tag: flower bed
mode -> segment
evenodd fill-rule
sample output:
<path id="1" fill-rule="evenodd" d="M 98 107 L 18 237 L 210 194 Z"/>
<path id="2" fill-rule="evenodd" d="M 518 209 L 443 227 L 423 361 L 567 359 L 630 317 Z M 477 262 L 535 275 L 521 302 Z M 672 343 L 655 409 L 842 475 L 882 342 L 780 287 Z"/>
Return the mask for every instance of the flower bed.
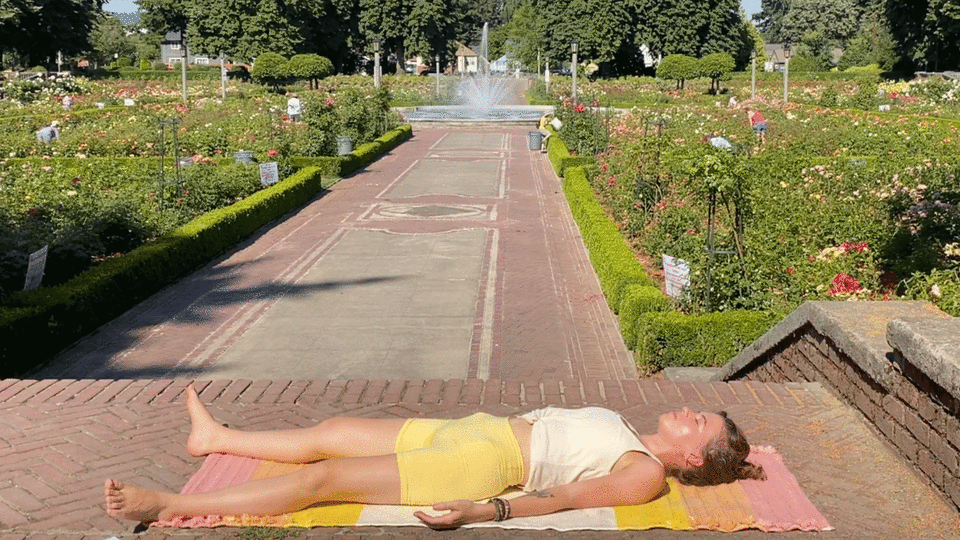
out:
<path id="1" fill-rule="evenodd" d="M 387 105 L 388 91 L 363 93 L 355 84 L 301 95 L 307 110 L 320 102 L 326 123 L 290 122 L 285 116 L 286 96 L 269 95 L 254 85 L 240 85 L 232 92 L 252 94 L 222 103 L 210 96 L 220 89 L 210 85 L 191 85 L 191 106 L 183 106 L 175 84 L 82 81 L 60 91 L 76 91 L 73 110 L 66 110 L 57 100 L 57 91 L 21 92 L 21 99 L 32 95 L 33 103 L 13 105 L 2 101 L 5 113 L 20 112 L 0 119 L 0 304 L 11 293 L 22 288 L 29 254 L 44 245 L 51 246 L 43 285 L 57 285 L 90 268 L 180 226 L 203 213 L 233 204 L 261 189 L 258 166 L 232 164 L 235 152 L 249 152 L 256 161 L 277 161 L 281 180 L 295 169 L 289 162 L 297 156 L 325 156 L 336 164 L 323 170 L 326 174 L 344 174 L 370 161 L 370 150 L 342 158 L 333 157 L 337 149 L 315 145 L 315 140 L 333 140 L 338 133 L 349 132 L 360 150 L 397 124 Z M 60 137 L 49 143 L 40 142 L 34 132 L 54 120 L 59 123 Z M 133 107 L 82 108 L 105 100 L 113 105 L 127 99 L 134 99 Z M 178 154 L 183 166 L 176 166 L 174 156 Z M 164 155 L 162 175 L 160 153 Z"/>
<path id="2" fill-rule="evenodd" d="M 611 127 L 611 147 L 598 155 L 597 172 L 590 177 L 591 186 L 630 243 L 656 260 L 665 253 L 690 262 L 692 285 L 687 298 L 677 301 L 680 308 L 691 313 L 743 309 L 788 313 L 806 299 L 891 299 L 905 297 L 928 298 L 957 315 L 957 269 L 960 265 L 960 196 L 957 122 L 925 115 L 889 114 L 805 105 L 776 106 L 755 100 L 772 126 L 763 145 L 748 128 L 743 111 L 696 101 L 638 107 Z M 706 254 L 710 197 L 716 199 L 715 249 L 723 254 Z M 719 150 L 702 140 L 708 133 L 720 133 L 743 152 Z M 664 122 L 661 138 L 648 128 L 651 119 Z"/>
<path id="3" fill-rule="evenodd" d="M 12 294 L 5 306 L 0 306 L 0 357 L 9 373 L 31 368 L 66 344 L 113 317 L 237 243 L 260 227 L 308 201 L 330 183 L 319 168 L 307 167 L 299 172 L 234 204 L 211 211 L 123 255 L 107 258 L 102 263 L 61 285 Z M 401 126 L 345 157 L 341 172 L 351 172 L 404 141 L 413 134 L 409 126 Z"/>

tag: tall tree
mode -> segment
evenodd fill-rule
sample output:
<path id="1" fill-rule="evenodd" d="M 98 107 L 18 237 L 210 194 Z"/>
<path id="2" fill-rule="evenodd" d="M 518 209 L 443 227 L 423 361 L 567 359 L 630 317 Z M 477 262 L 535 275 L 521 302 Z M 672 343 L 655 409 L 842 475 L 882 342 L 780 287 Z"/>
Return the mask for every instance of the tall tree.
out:
<path id="1" fill-rule="evenodd" d="M 379 39 L 381 43 L 381 51 L 388 56 L 392 54 L 396 57 L 397 73 L 402 73 L 404 68 L 405 54 L 406 21 L 410 11 L 412 2 L 408 0 L 359 0 L 360 10 L 360 28 L 367 41 L 374 39 Z"/>
<path id="2" fill-rule="evenodd" d="M 450 3 L 445 0 L 413 0 L 406 24 L 407 33 L 404 43 L 405 50 L 409 56 L 419 55 L 425 58 L 432 58 L 435 54 L 445 58 L 451 55 L 450 46 L 455 38 L 455 15 L 449 11 Z"/>
<path id="3" fill-rule="evenodd" d="M 132 37 L 127 35 L 128 30 L 116 15 L 103 12 L 98 18 L 91 32 L 90 39 L 93 52 L 93 60 L 98 63 L 108 62 L 116 57 L 130 57 L 136 53 L 136 45 Z"/>
<path id="4" fill-rule="evenodd" d="M 536 9 L 532 2 L 527 1 L 515 10 L 506 26 L 506 47 L 508 52 L 525 66 L 533 67 L 537 65 L 538 59 L 545 60 L 546 56 L 545 50 L 545 38 L 541 33 L 541 29 L 537 21 L 537 14 Z"/>
<path id="5" fill-rule="evenodd" d="M 70 56 L 82 53 L 90 49 L 89 35 L 102 9 L 103 0 L 0 0 L 0 52 L 7 50 L 14 51 L 27 58 L 31 64 L 44 64 L 51 65 L 56 59 L 58 51 Z"/>
<path id="6" fill-rule="evenodd" d="M 216 55 L 222 51 L 234 60 L 249 62 L 266 52 L 274 52 L 287 57 L 294 54 L 303 40 L 299 27 L 293 22 L 299 19 L 298 15 L 315 16 L 320 14 L 300 14 L 283 0 L 195 0 L 190 10 L 190 20 L 187 33 L 191 49 L 205 54 Z"/>
<path id="7" fill-rule="evenodd" d="M 783 19 L 789 10 L 791 2 L 790 0 L 761 0 L 761 12 L 753 15 L 753 19 L 764 38 L 769 43 L 779 43 L 783 41 Z"/>
<path id="8" fill-rule="evenodd" d="M 571 43 L 576 39 L 579 43 L 579 61 L 602 63 L 612 61 L 625 40 L 629 39 L 634 13 L 632 7 L 635 0 L 571 0 L 567 2 L 557 2 L 553 0 L 530 0 L 533 11 L 526 14 L 533 16 L 544 55 L 551 58 L 551 62 L 560 61 L 568 61 L 571 57 Z M 537 51 L 528 51 L 527 54 L 535 57 Z"/>
<path id="9" fill-rule="evenodd" d="M 886 0 L 885 10 L 889 26 L 898 45 L 898 50 L 903 57 L 911 61 L 913 67 L 928 70 L 939 70 L 957 69 L 960 62 L 960 52 L 956 45 L 960 39 L 960 0 Z"/>
<path id="10" fill-rule="evenodd" d="M 737 57 L 749 36 L 743 26 L 738 0 L 677 0 L 667 3 L 656 0 L 637 0 L 637 41 L 646 44 L 654 55 L 684 54 L 698 58 L 707 54 L 721 52 Z"/>
<path id="11" fill-rule="evenodd" d="M 791 0 L 790 7 L 781 20 L 781 39 L 790 39 L 795 43 L 802 40 L 805 36 L 811 33 L 821 33 L 822 37 L 836 45 L 843 45 L 857 33 L 861 24 L 861 10 L 854 0 Z"/>

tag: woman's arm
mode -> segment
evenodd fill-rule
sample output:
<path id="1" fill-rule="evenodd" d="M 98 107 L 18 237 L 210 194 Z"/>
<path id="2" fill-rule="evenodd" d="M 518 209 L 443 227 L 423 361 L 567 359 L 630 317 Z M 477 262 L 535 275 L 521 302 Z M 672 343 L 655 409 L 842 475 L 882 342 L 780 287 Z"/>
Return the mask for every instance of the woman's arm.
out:
<path id="1" fill-rule="evenodd" d="M 571 509 L 631 505 L 641 504 L 652 500 L 662 491 L 665 481 L 664 469 L 653 460 L 644 459 L 630 465 L 621 470 L 599 478 L 581 481 L 534 492 L 509 500 L 511 517 L 523 517 L 543 515 Z M 471 501 L 452 501 L 434 505 L 432 509 L 448 511 L 440 516 L 431 516 L 423 512 L 415 512 L 417 517 L 432 527 L 439 528 L 457 527 L 468 523 L 493 520 L 496 516 L 496 509 L 492 503 L 475 503 Z"/>

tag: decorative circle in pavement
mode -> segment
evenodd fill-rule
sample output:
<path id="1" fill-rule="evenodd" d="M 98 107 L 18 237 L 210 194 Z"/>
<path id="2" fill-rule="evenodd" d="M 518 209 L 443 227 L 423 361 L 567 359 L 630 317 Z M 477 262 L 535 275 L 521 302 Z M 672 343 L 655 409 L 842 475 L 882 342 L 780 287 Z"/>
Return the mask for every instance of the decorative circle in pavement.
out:
<path id="1" fill-rule="evenodd" d="M 426 204 L 380 204 L 374 206 L 364 219 L 377 220 L 441 219 L 462 220 L 489 220 L 494 219 L 495 205 Z"/>

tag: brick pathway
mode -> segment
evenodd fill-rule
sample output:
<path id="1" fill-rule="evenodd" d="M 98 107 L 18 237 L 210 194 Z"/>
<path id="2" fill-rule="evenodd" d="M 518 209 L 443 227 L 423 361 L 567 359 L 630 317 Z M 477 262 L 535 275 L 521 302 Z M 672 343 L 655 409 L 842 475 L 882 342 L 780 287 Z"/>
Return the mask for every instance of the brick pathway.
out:
<path id="1" fill-rule="evenodd" d="M 690 383 L 638 380 L 602 295 L 555 177 L 541 154 L 526 151 L 526 130 L 475 129 L 459 132 L 436 128 L 418 130 L 413 140 L 295 213 L 291 214 L 202 270 L 153 297 L 76 347 L 31 380 L 0 380 L 0 540 L 133 538 L 130 525 L 108 517 L 102 507 L 102 479 L 114 476 L 150 487 L 178 490 L 200 464 L 183 450 L 188 428 L 181 391 L 192 380 L 202 380 L 202 396 L 219 419 L 241 429 L 267 429 L 306 426 L 335 415 L 380 417 L 461 416 L 478 410 L 507 416 L 547 405 L 601 405 L 620 411 L 642 431 L 653 429 L 657 414 L 683 406 L 729 411 L 754 443 L 776 445 L 814 503 L 837 529 L 827 538 L 951 538 L 960 528 L 960 518 L 879 441 L 855 413 L 815 384 Z M 370 277 L 352 276 L 350 283 L 331 284 L 315 272 L 343 253 L 348 239 L 382 230 L 420 240 L 441 232 L 482 230 L 482 242 L 468 234 L 461 243 L 435 242 L 429 246 L 471 254 L 450 261 L 475 260 L 473 290 L 452 289 L 456 296 L 469 292 L 477 303 L 468 314 L 462 376 L 382 378 L 385 368 L 362 376 L 327 380 L 317 366 L 324 358 L 298 356 L 297 376 L 257 376 L 284 362 L 278 352 L 293 350 L 304 329 L 277 336 L 283 327 L 266 325 L 280 312 L 301 310 L 288 323 L 305 324 L 311 320 L 310 304 L 327 301 L 331 290 L 355 295 L 351 286 L 371 283 Z M 736 533 L 649 531 L 640 533 L 473 530 L 442 533 L 420 528 L 329 528 L 288 531 L 303 538 L 416 538 L 537 539 L 574 535 L 581 539 L 770 537 L 755 531 Z M 256 331 L 277 346 L 249 376 L 224 376 L 228 355 L 239 355 Z M 440 168 L 456 162 L 464 177 L 437 178 L 473 195 L 428 194 L 416 179 L 418 164 Z M 149 531 L 147 538 L 237 538 L 238 530 Z M 357 349 L 373 350 L 374 334 L 338 336 L 326 333 L 323 340 L 351 340 Z M 492 161 L 501 163 L 495 184 L 478 174 L 468 186 L 463 179 Z M 309 331 L 321 332 L 354 306 L 342 305 Z M 417 309 L 412 295 L 406 303 L 390 304 L 392 309 Z M 779 536 L 811 538 L 811 533 L 786 533 Z M 429 294 L 427 280 L 415 283 Z"/>
<path id="2" fill-rule="evenodd" d="M 624 347 L 615 318 L 607 307 L 556 176 L 543 155 L 527 148 L 527 129 L 419 129 L 412 140 L 358 174 L 335 185 L 330 192 L 259 233 L 232 252 L 153 297 L 64 352 L 55 362 L 30 376 L 37 378 L 317 378 L 334 376 L 345 378 L 500 378 L 615 379 L 636 377 L 631 353 Z M 452 279 L 458 271 L 468 279 Z"/>

